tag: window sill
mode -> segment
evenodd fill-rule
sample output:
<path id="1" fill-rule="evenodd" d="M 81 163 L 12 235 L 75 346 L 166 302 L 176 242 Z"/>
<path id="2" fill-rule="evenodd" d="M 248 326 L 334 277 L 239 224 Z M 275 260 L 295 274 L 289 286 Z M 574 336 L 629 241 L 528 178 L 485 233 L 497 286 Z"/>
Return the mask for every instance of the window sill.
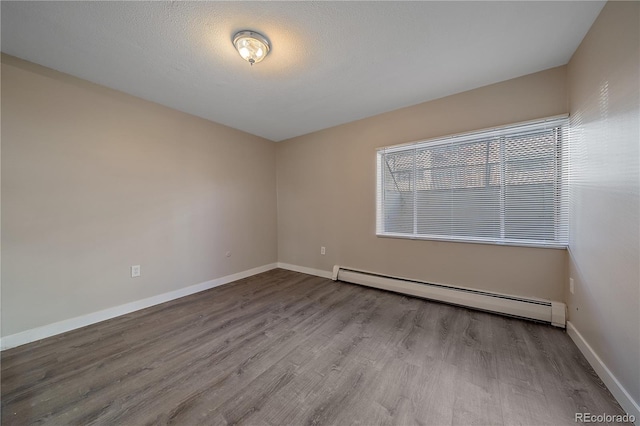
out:
<path id="1" fill-rule="evenodd" d="M 566 244 L 552 243 L 537 241 L 528 242 L 519 240 L 513 240 L 501 241 L 489 240 L 466 238 L 462 237 L 458 238 L 453 237 L 423 236 L 408 235 L 404 234 L 384 233 L 377 233 L 376 237 L 416 240 L 423 240 L 449 242 L 453 242 L 479 244 L 485 244 L 501 246 L 531 247 L 536 248 L 544 248 L 564 250 L 568 248 Z"/>

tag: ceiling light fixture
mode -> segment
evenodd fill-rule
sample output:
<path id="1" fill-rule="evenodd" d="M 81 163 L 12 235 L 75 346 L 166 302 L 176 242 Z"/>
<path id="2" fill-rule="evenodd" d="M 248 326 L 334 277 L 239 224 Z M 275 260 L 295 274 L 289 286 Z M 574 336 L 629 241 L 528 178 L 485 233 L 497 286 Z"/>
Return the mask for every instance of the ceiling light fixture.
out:
<path id="1" fill-rule="evenodd" d="M 247 61 L 252 65 L 261 61 L 266 57 L 270 49 L 270 43 L 264 36 L 256 32 L 246 30 L 235 33 L 233 39 L 233 43 L 241 57 Z"/>

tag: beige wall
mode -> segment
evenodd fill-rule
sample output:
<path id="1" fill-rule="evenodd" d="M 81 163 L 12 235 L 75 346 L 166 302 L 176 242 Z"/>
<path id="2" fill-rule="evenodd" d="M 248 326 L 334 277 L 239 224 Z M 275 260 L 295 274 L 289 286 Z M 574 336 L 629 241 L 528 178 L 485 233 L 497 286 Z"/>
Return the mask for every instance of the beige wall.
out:
<path id="1" fill-rule="evenodd" d="M 272 142 L 56 72 L 3 55 L 2 64 L 2 330 L 3 336 L 214 279 L 276 261 L 275 147 Z M 143 276 L 131 279 L 129 266 L 140 263 Z"/>
<path id="2" fill-rule="evenodd" d="M 575 295 L 567 292 L 570 320 L 635 400 L 640 403 L 640 243 L 639 153 L 640 137 L 639 125 L 640 103 L 639 71 L 640 63 L 640 2 L 608 2 L 568 65 L 569 91 L 572 131 L 575 138 L 571 155 L 574 175 L 572 180 L 570 262 L 570 275 L 575 279 Z"/>
<path id="3" fill-rule="evenodd" d="M 566 275 L 566 250 L 498 246 L 492 245 L 381 238 L 375 236 L 375 212 L 376 148 L 396 144 L 561 114 L 568 112 L 566 93 L 566 67 L 559 67 L 347 124 L 277 143 L 278 215 L 278 258 L 280 262 L 328 271 L 336 264 L 434 282 L 466 286 L 512 294 L 563 300 Z M 326 246 L 326 256 L 320 255 L 320 246 Z"/>

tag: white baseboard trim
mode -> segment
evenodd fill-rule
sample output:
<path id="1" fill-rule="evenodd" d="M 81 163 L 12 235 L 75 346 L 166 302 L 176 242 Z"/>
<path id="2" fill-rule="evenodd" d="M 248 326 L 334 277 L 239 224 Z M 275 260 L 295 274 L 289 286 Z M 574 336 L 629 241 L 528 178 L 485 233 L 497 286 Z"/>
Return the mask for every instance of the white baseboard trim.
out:
<path id="1" fill-rule="evenodd" d="M 0 351 L 19 346 L 86 326 L 153 306 L 219 286 L 264 272 L 277 268 L 278 264 L 272 263 L 194 285 L 173 291 L 91 313 L 6 336 L 0 339 Z"/>
<path id="2" fill-rule="evenodd" d="M 640 424 L 640 405 L 636 402 L 604 363 L 572 323 L 567 321 L 566 329 L 568 334 L 595 371 L 619 403 L 626 413 L 634 416 L 636 420 L 636 425 Z"/>
<path id="3" fill-rule="evenodd" d="M 332 271 L 327 271 L 310 268 L 291 264 L 278 262 L 276 267 L 283 269 L 317 276 L 332 279 Z"/>

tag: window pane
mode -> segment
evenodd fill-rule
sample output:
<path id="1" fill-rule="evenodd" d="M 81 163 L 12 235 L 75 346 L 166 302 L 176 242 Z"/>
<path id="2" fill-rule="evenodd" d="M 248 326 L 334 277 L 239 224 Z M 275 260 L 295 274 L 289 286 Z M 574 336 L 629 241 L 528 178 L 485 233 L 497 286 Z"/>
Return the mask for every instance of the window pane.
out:
<path id="1" fill-rule="evenodd" d="M 379 214 L 379 233 L 401 234 L 416 238 L 428 237 L 490 241 L 551 243 L 566 244 L 566 175 L 566 157 L 562 156 L 561 136 L 565 119 L 552 126 L 545 122 L 475 134 L 471 136 L 463 135 L 433 142 L 424 142 L 379 153 L 380 159 Z"/>
<path id="2" fill-rule="evenodd" d="M 383 156 L 382 166 L 384 169 L 384 175 L 385 189 L 383 193 L 384 199 L 383 203 L 384 207 L 384 226 L 386 232 L 412 234 L 414 230 L 413 216 L 414 212 L 413 202 L 414 200 L 413 185 L 413 163 L 414 155 L 413 151 L 391 154 Z"/>
<path id="3" fill-rule="evenodd" d="M 505 162 L 504 166 L 505 174 L 505 237 L 512 239 L 541 240 L 553 241 L 555 237 L 556 217 L 556 181 L 557 177 L 556 162 L 557 145 L 555 128 L 543 131 L 513 136 L 505 138 Z"/>

